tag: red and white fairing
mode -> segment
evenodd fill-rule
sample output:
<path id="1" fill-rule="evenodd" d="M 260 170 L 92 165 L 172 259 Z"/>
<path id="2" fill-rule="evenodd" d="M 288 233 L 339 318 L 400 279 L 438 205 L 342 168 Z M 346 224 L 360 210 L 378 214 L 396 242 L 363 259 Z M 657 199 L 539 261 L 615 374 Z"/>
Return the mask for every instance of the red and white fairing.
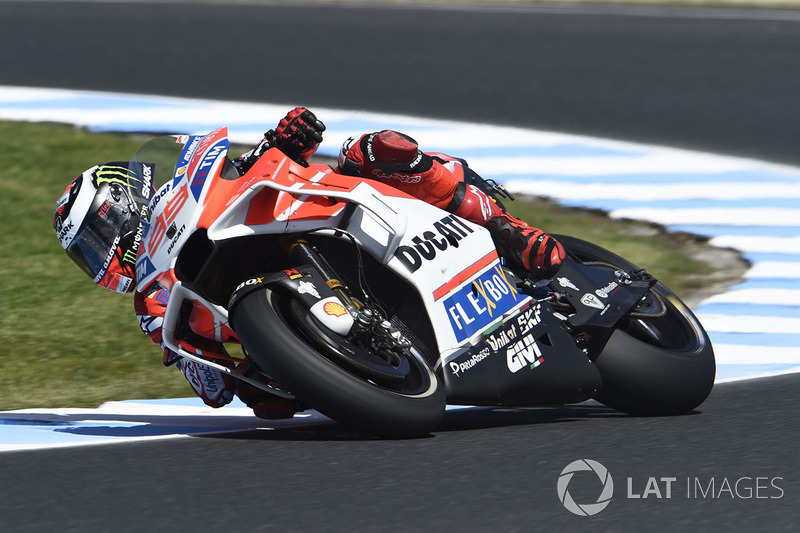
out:
<path id="1" fill-rule="evenodd" d="M 224 179 L 229 144 L 225 127 L 203 136 L 179 137 L 177 141 L 185 145 L 171 181 L 161 187 L 149 204 L 142 249 L 137 262 L 137 287 L 141 290 L 156 280 L 169 289 L 180 285 L 173 273 L 179 251 L 191 234 L 201 228 L 206 229 L 208 240 L 217 241 L 257 234 L 293 234 L 312 231 L 333 236 L 340 230 L 348 232 L 364 250 L 408 281 L 419 293 L 432 323 L 441 356 L 446 357 L 462 348 L 473 338 L 529 301 L 528 297 L 519 294 L 505 276 L 489 233 L 480 227 L 377 181 L 337 174 L 326 165 L 299 166 L 277 149 L 268 150 L 245 175 L 236 179 Z M 331 315 L 323 306 L 311 310 L 322 320 L 329 320 Z M 210 309 L 223 319 L 227 318 L 225 309 L 208 302 Z M 173 297 L 168 308 L 165 323 L 175 316 Z M 339 315 L 341 321 L 332 328 L 341 331 L 350 316 Z M 165 342 L 170 345 L 170 336 L 165 334 Z M 183 355 L 178 346 L 169 346 Z"/>

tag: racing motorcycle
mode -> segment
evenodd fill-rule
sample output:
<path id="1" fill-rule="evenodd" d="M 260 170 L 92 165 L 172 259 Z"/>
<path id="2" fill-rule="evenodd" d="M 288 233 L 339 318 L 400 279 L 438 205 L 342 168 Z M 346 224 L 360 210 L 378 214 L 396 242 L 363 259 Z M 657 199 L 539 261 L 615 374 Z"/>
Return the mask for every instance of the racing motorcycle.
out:
<path id="1" fill-rule="evenodd" d="M 157 280 L 171 291 L 162 329 L 164 344 L 185 358 L 201 362 L 276 395 L 294 400 L 353 428 L 384 437 L 412 437 L 428 434 L 440 424 L 447 403 L 477 406 L 538 406 L 577 403 L 593 398 L 613 408 L 636 415 L 680 414 L 693 410 L 705 400 L 714 382 L 715 364 L 711 342 L 700 323 L 676 295 L 641 268 L 596 245 L 568 236 L 556 235 L 569 254 L 555 278 L 534 283 L 502 262 L 487 230 L 376 181 L 338 175 L 326 165 L 301 166 L 273 147 L 245 174 L 241 176 L 227 156 L 230 145 L 225 127 L 204 135 L 161 137 L 146 143 L 134 156 L 130 167 L 159 188 L 143 209 L 144 228 L 136 262 L 138 288 Z M 229 340 L 241 345 L 242 358 L 197 348 L 186 325 L 189 312 L 199 305 L 230 330 Z"/>

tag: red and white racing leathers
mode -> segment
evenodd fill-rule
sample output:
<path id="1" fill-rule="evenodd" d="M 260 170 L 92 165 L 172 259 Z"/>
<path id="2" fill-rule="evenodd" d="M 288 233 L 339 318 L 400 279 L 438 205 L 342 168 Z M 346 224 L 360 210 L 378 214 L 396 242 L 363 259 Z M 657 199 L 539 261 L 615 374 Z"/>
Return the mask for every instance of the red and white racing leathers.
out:
<path id="1" fill-rule="evenodd" d="M 536 278 L 547 278 L 555 274 L 565 256 L 564 248 L 558 241 L 542 231 L 509 214 L 484 192 L 471 182 L 482 181 L 468 166 L 465 161 L 440 153 L 421 153 L 415 140 L 401 133 L 389 130 L 362 135 L 358 140 L 352 138 L 345 142 L 340 153 L 337 171 L 341 173 L 375 179 L 401 190 L 408 194 L 483 226 L 488 229 L 499 252 L 502 256 L 529 271 Z"/>

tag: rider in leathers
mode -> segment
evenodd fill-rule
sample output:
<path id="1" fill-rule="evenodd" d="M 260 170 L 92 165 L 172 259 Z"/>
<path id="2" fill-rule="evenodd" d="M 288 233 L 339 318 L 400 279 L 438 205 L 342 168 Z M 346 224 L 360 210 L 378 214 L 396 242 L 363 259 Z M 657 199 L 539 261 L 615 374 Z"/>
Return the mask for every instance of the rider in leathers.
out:
<path id="1" fill-rule="evenodd" d="M 506 260 L 529 271 L 534 278 L 549 278 L 556 272 L 565 255 L 562 245 L 550 236 L 507 213 L 488 194 L 486 182 L 470 169 L 465 161 L 444 154 L 422 152 L 413 138 L 395 131 L 383 130 L 348 139 L 343 145 L 338 160 L 337 173 L 375 179 L 488 229 L 499 252 Z M 140 327 L 153 341 L 164 348 L 164 364 L 178 366 L 198 396 L 209 406 L 220 407 L 231 402 L 235 395 L 252 408 L 257 416 L 270 419 L 292 417 L 299 407 L 295 402 L 285 400 L 225 374 L 209 366 L 185 359 L 164 346 L 161 337 L 161 326 L 170 292 L 156 282 L 142 291 L 135 293 L 134 304 Z M 274 130 L 270 130 L 255 148 L 233 162 L 243 175 L 265 151 L 274 146 L 304 167 L 320 144 L 325 126 L 310 110 L 299 106 L 289 112 Z M 193 341 L 195 345 L 214 353 L 225 353 L 221 343 L 235 339 L 235 334 L 224 325 L 216 322 L 211 313 L 195 307 L 190 316 L 188 325 L 197 336 Z M 233 366 L 234 362 L 216 361 Z"/>

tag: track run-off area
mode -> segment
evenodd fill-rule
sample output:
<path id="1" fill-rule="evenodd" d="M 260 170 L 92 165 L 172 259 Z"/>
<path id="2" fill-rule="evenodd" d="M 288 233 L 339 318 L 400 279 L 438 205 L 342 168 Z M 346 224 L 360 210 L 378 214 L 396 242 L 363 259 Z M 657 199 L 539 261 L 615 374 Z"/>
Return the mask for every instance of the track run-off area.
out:
<path id="1" fill-rule="evenodd" d="M 402 131 L 417 139 L 426 150 L 446 152 L 465 158 L 476 171 L 505 185 L 513 193 L 547 196 L 566 205 L 602 209 L 615 218 L 630 218 L 658 223 L 673 231 L 683 231 L 710 237 L 713 245 L 737 249 L 752 265 L 740 283 L 701 302 L 693 309 L 711 336 L 717 358 L 717 383 L 800 372 L 800 169 L 748 159 L 535 130 L 334 109 L 314 108 L 328 126 L 319 154 L 334 157 L 347 137 L 387 128 Z M 265 117 L 282 118 L 286 106 L 85 91 L 0 86 L 0 118 L 8 120 L 60 122 L 106 132 L 203 133 L 226 124 L 233 143 L 253 145 L 268 127 Z M 255 429 L 264 425 L 241 406 L 214 412 L 195 399 L 183 400 L 112 402 L 96 410 L 68 409 L 43 410 L 39 409 L 0 413 L 0 423 L 5 424 L 0 451 L 174 437 L 180 435 Z M 288 424 L 305 424 L 325 419 L 314 413 L 297 417 Z M 181 417 L 212 416 L 203 423 Z M 172 427 L 157 423 L 167 414 Z"/>

